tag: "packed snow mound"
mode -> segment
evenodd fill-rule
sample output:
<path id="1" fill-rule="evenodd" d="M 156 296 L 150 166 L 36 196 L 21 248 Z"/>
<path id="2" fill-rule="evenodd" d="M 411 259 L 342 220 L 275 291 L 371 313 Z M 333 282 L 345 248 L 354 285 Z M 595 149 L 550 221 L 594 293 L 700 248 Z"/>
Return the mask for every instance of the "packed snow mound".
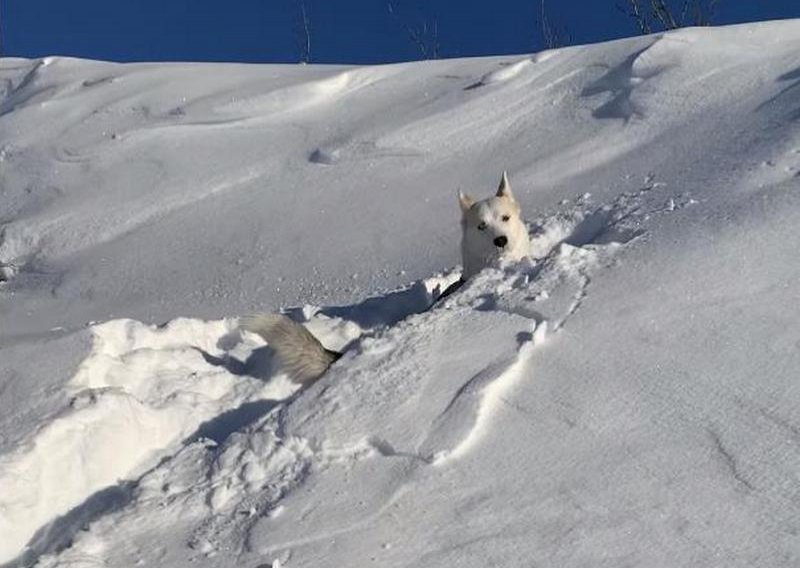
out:
<path id="1" fill-rule="evenodd" d="M 61 58 L 0 60 L 0 533 L 2 566 L 363 566 L 797 566 L 800 493 L 799 266 L 795 248 L 800 236 L 800 22 L 788 21 L 710 29 L 692 29 L 528 55 L 368 67 L 102 63 Z M 446 299 L 439 295 L 459 277 L 457 189 L 488 196 L 500 171 L 507 170 L 532 232 L 531 259 L 486 269 Z M 342 356 L 317 383 L 300 390 L 281 373 L 267 344 L 238 327 L 239 315 L 283 311 Z"/>
<path id="2" fill-rule="evenodd" d="M 484 273 L 432 311 L 433 302 L 458 276 L 457 272 L 433 277 L 351 307 L 322 309 L 311 306 L 288 312 L 306 323 L 326 345 L 346 350 L 346 356 L 320 381 L 290 402 L 261 428 L 271 441 L 261 467 L 272 472 L 268 460 L 286 432 L 301 451 L 295 458 L 308 463 L 293 465 L 283 453 L 275 475 L 284 475 L 287 466 L 294 476 L 335 457 L 403 456 L 435 466 L 462 455 L 483 437 L 492 413 L 502 404 L 502 395 L 529 365 L 533 347 L 544 342 L 549 317 L 560 328 L 576 310 L 592 268 L 608 262 L 621 243 L 612 239 L 633 221 L 629 219 L 617 226 L 610 206 L 590 212 L 577 203 L 572 212 L 537 228 L 536 244 L 546 254 L 540 259 Z M 66 387 L 70 402 L 15 451 L 3 457 L 4 486 L 11 488 L 3 505 L 7 551 L 27 546 L 23 562 L 64 546 L 86 521 L 133 501 L 138 512 L 136 488 L 172 465 L 172 460 L 195 445 L 217 447 L 234 432 L 256 422 L 298 389 L 273 365 L 270 351 L 259 347 L 255 337 L 238 327 L 235 320 L 207 322 L 182 318 L 157 327 L 129 320 L 116 320 L 93 326 L 93 348 Z M 251 493 L 276 484 L 292 487 L 300 481 L 262 476 L 243 488 L 231 489 L 223 478 L 203 496 L 217 510 L 252 508 Z M 594 244 L 583 229 L 587 219 L 602 215 L 609 224 L 593 227 L 592 236 L 605 244 Z M 179 482 L 180 487 L 200 487 L 212 473 L 207 469 Z M 219 534 L 209 534 L 203 549 L 216 550 L 223 545 Z M 259 504 L 260 511 L 275 508 L 288 493 L 286 488 L 273 500 Z M 244 535 L 228 536 L 224 546 L 242 549 Z M 572 301 L 553 301 L 564 289 Z M 561 241 L 582 239 L 583 249 Z"/>
<path id="3" fill-rule="evenodd" d="M 166 450 L 192 436 L 209 435 L 226 410 L 237 409 L 241 412 L 258 407 L 258 402 L 287 396 L 296 387 L 276 381 L 268 385 L 253 376 L 236 376 L 222 368 L 211 366 L 205 361 L 219 351 L 215 341 L 228 332 L 229 322 L 207 323 L 195 320 L 175 320 L 160 328 L 128 320 L 116 320 L 94 327 L 94 348 L 76 374 L 65 386 L 65 393 L 69 398 L 64 408 L 41 425 L 34 436 L 20 444 L 16 450 L 0 457 L 0 484 L 5 488 L 0 500 L 0 530 L 4 535 L 0 552 L 16 551 L 33 539 L 38 530 L 86 502 L 95 494 L 156 464 Z M 47 538 L 64 536 L 47 534 Z"/>
<path id="4" fill-rule="evenodd" d="M 616 242 L 579 249 L 562 243 L 539 264 L 528 262 L 488 271 L 471 281 L 465 290 L 432 306 L 433 301 L 457 274 L 433 277 L 402 290 L 341 310 L 307 306 L 294 317 L 311 318 L 305 322 L 328 345 L 350 344 L 345 356 L 319 381 L 289 399 L 293 391 L 282 381 L 284 405 L 264 405 L 262 413 L 248 414 L 249 422 L 234 420 L 241 434 L 232 429 L 213 436 L 203 427 L 176 449 L 163 443 L 159 464 L 142 474 L 129 467 L 127 498 L 117 512 L 110 512 L 86 535 L 76 535 L 76 541 L 58 557 L 45 557 L 44 564 L 78 561 L 88 553 L 120 561 L 134 549 L 140 563 L 150 561 L 138 534 L 120 555 L 102 545 L 105 531 L 137 534 L 142 526 L 158 527 L 164 520 L 164 499 L 181 502 L 169 524 L 179 524 L 195 558 L 212 558 L 223 552 L 241 554 L 256 534 L 263 554 L 284 555 L 283 531 L 261 520 L 262 515 L 293 525 L 304 508 L 294 504 L 311 486 L 341 483 L 340 475 L 377 475 L 380 481 L 368 491 L 376 498 L 409 482 L 408 476 L 417 468 L 442 467 L 468 453 L 490 432 L 492 417 L 506 404 L 504 395 L 527 374 L 535 347 L 545 342 L 547 316 L 532 316 L 531 303 L 562 325 L 577 310 L 572 302 L 551 302 L 563 288 L 574 289 L 573 296 L 583 294 L 580 277 L 608 262 L 619 246 Z M 194 322 L 194 335 L 215 330 L 226 352 L 205 356 L 209 375 L 245 370 L 253 353 L 249 333 L 233 332 L 222 321 L 213 325 Z M 368 332 L 356 323 L 359 314 L 395 313 L 405 307 L 408 317 L 391 327 L 380 325 Z M 313 524 L 365 498 L 354 493 L 341 496 L 313 513 Z M 184 341 L 190 335 L 168 334 L 162 337 L 164 356 L 176 362 L 193 350 L 205 353 L 204 348 L 172 344 L 166 337 Z M 523 297 L 535 293 L 539 299 L 505 303 L 503 310 L 492 307 L 514 290 Z M 77 377 L 106 364 L 96 348 Z M 113 321 L 100 327 L 128 327 L 131 322 Z M 37 553 L 59 548 L 59 543 L 51 541 Z M 164 407 L 181 403 L 162 397 Z M 202 392 L 206 387 L 200 379 L 194 387 Z M 169 325 L 190 325 L 192 321 L 180 320 Z M 267 394 L 280 393 L 275 386 Z"/>

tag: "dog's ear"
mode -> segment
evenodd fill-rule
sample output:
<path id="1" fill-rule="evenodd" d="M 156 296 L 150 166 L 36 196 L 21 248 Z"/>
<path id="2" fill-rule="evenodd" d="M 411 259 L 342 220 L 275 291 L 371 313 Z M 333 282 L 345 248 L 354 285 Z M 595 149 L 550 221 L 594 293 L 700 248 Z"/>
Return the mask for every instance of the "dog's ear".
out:
<path id="1" fill-rule="evenodd" d="M 475 202 L 473 198 L 468 195 L 464 194 L 460 189 L 458 195 L 459 202 L 462 212 L 467 212 L 472 206 Z"/>
<path id="2" fill-rule="evenodd" d="M 514 201 L 514 197 L 511 191 L 511 187 L 505 170 L 502 175 L 501 179 L 496 195 L 498 197 L 506 197 Z"/>

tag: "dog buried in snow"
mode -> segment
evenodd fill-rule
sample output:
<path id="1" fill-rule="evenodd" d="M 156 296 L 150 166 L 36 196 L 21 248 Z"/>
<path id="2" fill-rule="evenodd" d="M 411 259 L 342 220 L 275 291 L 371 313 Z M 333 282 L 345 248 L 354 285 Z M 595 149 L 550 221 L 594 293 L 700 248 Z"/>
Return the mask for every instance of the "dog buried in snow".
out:
<path id="1" fill-rule="evenodd" d="M 512 193 L 506 172 L 504 172 L 495 196 L 478 201 L 459 191 L 458 197 L 462 213 L 461 225 L 462 231 L 461 249 L 463 268 L 461 279 L 446 290 L 439 298 L 450 294 L 483 269 L 494 265 L 500 260 L 519 261 L 530 254 L 530 240 L 519 206 Z M 284 372 L 295 382 L 306 385 L 318 379 L 343 354 L 325 348 L 304 326 L 280 314 L 260 314 L 243 317 L 240 322 L 242 328 L 262 337 L 275 352 Z"/>

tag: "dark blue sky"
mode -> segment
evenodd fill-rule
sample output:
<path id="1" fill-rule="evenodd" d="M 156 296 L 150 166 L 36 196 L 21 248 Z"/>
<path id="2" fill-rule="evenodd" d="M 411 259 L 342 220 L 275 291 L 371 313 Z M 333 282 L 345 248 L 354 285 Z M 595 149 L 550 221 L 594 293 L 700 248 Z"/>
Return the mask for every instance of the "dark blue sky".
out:
<path id="1" fill-rule="evenodd" d="M 301 53 L 298 44 L 299 2 L 290 0 L 25 0 L 0 0 L 0 49 L 3 55 L 33 57 L 47 55 L 61 55 L 121 61 L 163 60 L 203 61 L 298 62 Z M 420 59 L 420 51 L 409 38 L 404 25 L 421 32 L 424 20 L 438 29 L 439 56 L 452 57 L 532 52 L 544 48 L 539 20 L 540 0 L 393 0 L 395 16 L 390 15 L 386 0 L 304 0 L 311 25 L 312 63 L 373 63 Z M 547 0 L 546 11 L 551 25 L 561 36 L 561 44 L 589 43 L 637 34 L 636 25 L 615 6 L 628 0 Z M 714 22 L 720 24 L 793 17 L 800 17 L 800 0 L 720 0 Z"/>

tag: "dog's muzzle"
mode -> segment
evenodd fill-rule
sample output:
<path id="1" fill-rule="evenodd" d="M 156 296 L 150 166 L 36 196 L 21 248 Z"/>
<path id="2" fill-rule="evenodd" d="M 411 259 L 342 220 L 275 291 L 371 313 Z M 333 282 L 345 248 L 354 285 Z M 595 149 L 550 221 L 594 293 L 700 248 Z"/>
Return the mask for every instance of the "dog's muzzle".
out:
<path id="1" fill-rule="evenodd" d="M 508 242 L 508 240 L 506 236 L 500 236 L 495 238 L 493 242 L 495 246 L 499 247 L 497 248 L 502 248 L 506 246 Z"/>

